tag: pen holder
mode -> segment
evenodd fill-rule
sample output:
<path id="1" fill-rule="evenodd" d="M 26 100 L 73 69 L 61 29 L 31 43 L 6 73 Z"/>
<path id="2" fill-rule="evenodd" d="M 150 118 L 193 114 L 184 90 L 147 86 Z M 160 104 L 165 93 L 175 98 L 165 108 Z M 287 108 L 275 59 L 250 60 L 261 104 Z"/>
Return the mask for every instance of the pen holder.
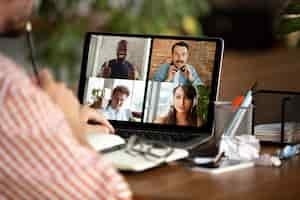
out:
<path id="1" fill-rule="evenodd" d="M 242 117 L 241 122 L 239 125 L 235 134 L 235 136 L 240 135 L 249 134 L 249 136 L 252 132 L 252 124 L 253 104 L 248 107 L 242 107 L 236 108 L 232 106 L 231 102 L 223 101 L 216 101 L 214 107 L 215 116 L 214 127 L 214 136 L 217 144 L 218 146 L 221 139 L 221 138 L 225 131 L 228 127 L 232 120 L 238 109 L 245 109 L 246 113 L 240 117 Z"/>

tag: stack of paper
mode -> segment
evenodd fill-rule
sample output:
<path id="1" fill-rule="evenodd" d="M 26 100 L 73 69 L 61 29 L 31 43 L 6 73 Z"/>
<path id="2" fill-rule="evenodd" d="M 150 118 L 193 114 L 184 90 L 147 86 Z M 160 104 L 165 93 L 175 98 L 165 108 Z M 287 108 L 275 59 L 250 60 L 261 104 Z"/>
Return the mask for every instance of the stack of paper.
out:
<path id="1" fill-rule="evenodd" d="M 269 124 L 264 124 L 256 125 L 254 129 L 255 136 L 261 141 L 278 142 L 282 141 L 281 140 L 281 123 L 267 123 Z M 286 122 L 284 125 L 284 142 L 288 142 L 288 143 L 300 141 L 300 125 L 299 123 L 291 122 Z"/>
<path id="2" fill-rule="evenodd" d="M 91 146 L 92 148 L 98 152 L 113 148 L 113 147 L 120 146 L 124 146 L 126 142 L 124 139 L 119 136 L 114 134 L 98 133 L 92 133 L 87 135 L 87 141 Z"/>

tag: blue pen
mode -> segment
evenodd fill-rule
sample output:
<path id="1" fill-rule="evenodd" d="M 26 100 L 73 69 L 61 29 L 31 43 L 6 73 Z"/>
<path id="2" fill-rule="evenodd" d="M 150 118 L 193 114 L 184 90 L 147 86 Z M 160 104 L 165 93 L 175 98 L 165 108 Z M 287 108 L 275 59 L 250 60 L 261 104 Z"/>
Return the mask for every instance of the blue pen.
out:
<path id="1" fill-rule="evenodd" d="M 300 144 L 296 145 L 289 145 L 285 146 L 283 150 L 278 152 L 278 155 L 280 159 L 287 159 L 292 157 L 299 153 L 300 149 Z"/>

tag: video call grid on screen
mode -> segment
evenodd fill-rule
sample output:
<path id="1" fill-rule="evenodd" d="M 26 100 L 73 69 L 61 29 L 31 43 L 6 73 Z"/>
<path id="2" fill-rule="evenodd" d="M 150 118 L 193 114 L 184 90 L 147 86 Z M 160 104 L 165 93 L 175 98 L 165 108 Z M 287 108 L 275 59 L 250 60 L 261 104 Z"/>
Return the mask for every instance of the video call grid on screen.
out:
<path id="1" fill-rule="evenodd" d="M 201 127 L 205 125 L 207 121 L 207 115 L 209 107 L 208 103 L 210 95 L 212 91 L 213 72 L 216 62 L 216 54 L 217 42 L 213 40 L 198 41 L 187 38 L 168 38 L 140 36 L 124 36 L 91 34 L 89 42 L 85 78 L 85 85 L 83 103 L 88 105 L 102 112 L 109 120 L 131 122 L 147 124 L 170 125 L 189 127 Z"/>

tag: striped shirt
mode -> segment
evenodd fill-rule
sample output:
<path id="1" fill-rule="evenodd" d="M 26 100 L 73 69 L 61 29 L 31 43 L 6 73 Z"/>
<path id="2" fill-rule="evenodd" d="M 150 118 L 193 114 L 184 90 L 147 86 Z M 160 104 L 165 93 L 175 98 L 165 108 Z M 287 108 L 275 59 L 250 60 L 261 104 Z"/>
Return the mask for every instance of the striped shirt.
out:
<path id="1" fill-rule="evenodd" d="M 79 199 L 124 200 L 131 199 L 131 193 L 124 179 L 114 169 L 111 164 L 100 155 L 80 145 L 72 135 L 72 132 L 64 117 L 64 115 L 57 106 L 53 104 L 48 96 L 31 82 L 29 78 L 21 71 L 17 65 L 0 54 L 0 199 Z"/>

